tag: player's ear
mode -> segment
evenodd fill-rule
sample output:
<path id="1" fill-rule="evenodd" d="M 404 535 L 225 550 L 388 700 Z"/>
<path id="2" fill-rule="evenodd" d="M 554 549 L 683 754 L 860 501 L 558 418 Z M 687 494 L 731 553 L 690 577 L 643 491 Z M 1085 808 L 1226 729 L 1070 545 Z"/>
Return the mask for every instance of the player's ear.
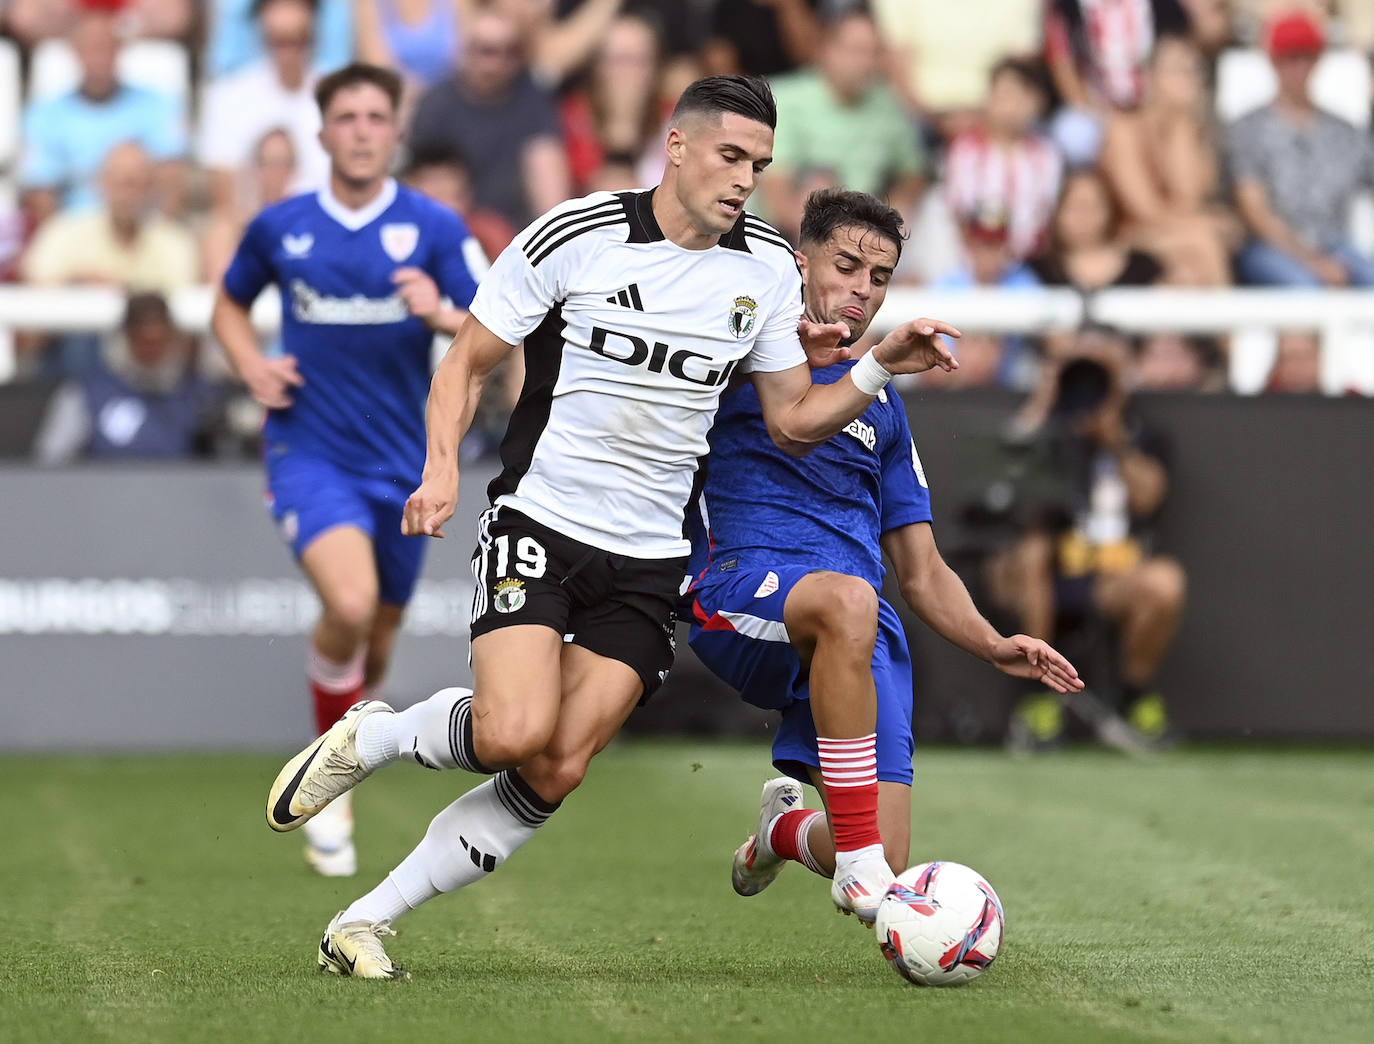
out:
<path id="1" fill-rule="evenodd" d="M 794 256 L 801 273 L 803 284 L 805 284 L 808 271 L 808 259 L 806 254 L 802 250 L 794 249 Z"/>
<path id="2" fill-rule="evenodd" d="M 675 166 L 680 166 L 682 162 L 682 155 L 685 148 L 685 137 L 680 128 L 674 127 L 669 130 L 666 142 L 666 149 L 670 162 Z"/>

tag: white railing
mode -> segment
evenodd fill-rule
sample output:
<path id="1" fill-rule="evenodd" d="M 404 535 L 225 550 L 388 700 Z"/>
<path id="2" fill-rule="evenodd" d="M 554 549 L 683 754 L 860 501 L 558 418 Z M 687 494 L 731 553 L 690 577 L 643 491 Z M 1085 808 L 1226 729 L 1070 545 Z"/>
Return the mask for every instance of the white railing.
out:
<path id="1" fill-rule="evenodd" d="M 1293 290 L 1241 289 L 1211 291 L 1164 288 L 1109 290 L 1086 298 L 1068 289 L 940 291 L 919 288 L 893 288 L 874 328 L 880 333 L 904 319 L 923 315 L 941 318 L 969 331 L 1038 333 L 1075 327 L 1086 321 L 1105 323 L 1133 333 L 1168 330 L 1192 333 L 1227 333 L 1231 334 L 1230 381 L 1236 392 L 1251 393 L 1260 389 L 1272 363 L 1276 333 L 1283 329 L 1318 330 L 1323 342 L 1323 387 L 1335 394 L 1351 389 L 1374 395 L 1374 292 L 1353 290 Z M 93 287 L 46 289 L 0 285 L 0 382 L 11 379 L 15 371 L 12 331 L 18 329 L 46 332 L 98 332 L 116 327 L 122 311 L 122 295 L 114 289 Z M 175 320 L 189 332 L 207 332 L 214 291 L 198 286 L 178 293 L 171 302 Z M 256 302 L 252 316 L 262 330 L 272 330 L 279 324 L 279 301 L 271 290 Z"/>

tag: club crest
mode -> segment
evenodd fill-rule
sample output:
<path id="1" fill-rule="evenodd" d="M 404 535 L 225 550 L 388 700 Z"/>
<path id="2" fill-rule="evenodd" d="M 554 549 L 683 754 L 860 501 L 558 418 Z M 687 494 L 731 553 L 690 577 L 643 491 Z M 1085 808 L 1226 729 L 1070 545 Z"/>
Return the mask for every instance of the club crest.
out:
<path id="1" fill-rule="evenodd" d="M 738 339 L 746 338 L 753 329 L 757 315 L 757 303 L 753 298 L 746 295 L 742 295 L 735 298 L 728 316 L 728 325 L 731 333 Z"/>
<path id="2" fill-rule="evenodd" d="M 517 579 L 508 577 L 501 580 L 495 585 L 493 597 L 493 607 L 499 612 L 504 614 L 517 611 L 524 606 L 526 599 L 526 593 L 523 582 Z"/>
<path id="3" fill-rule="evenodd" d="M 418 244 L 419 230 L 417 225 L 413 223 L 383 224 L 380 229 L 380 236 L 383 249 L 392 260 L 399 263 L 409 258 Z"/>
<path id="4" fill-rule="evenodd" d="M 314 238 L 312 234 L 306 233 L 299 235 L 288 234 L 282 236 L 282 247 L 286 255 L 291 258 L 303 258 L 308 256 L 313 245 Z"/>

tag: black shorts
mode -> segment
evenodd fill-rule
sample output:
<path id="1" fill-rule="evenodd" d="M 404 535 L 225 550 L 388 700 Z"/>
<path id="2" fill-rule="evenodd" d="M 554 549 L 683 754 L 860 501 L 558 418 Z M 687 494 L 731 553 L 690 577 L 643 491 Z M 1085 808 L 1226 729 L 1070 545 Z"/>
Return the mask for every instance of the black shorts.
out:
<path id="1" fill-rule="evenodd" d="M 631 667 L 642 678 L 645 699 L 661 685 L 674 661 L 676 609 L 686 567 L 686 559 L 638 559 L 601 550 L 563 535 L 509 507 L 490 508 L 479 517 L 477 547 L 471 563 L 476 584 L 471 623 L 472 638 L 506 626 L 536 624 L 551 627 L 568 641 Z"/>

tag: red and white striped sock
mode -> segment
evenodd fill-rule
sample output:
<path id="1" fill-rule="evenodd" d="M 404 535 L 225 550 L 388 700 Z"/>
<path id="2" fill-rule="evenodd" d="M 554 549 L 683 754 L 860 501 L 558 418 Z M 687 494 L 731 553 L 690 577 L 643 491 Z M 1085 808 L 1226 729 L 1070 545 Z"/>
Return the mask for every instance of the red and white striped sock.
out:
<path id="1" fill-rule="evenodd" d="M 836 848 L 837 866 L 847 862 L 846 856 L 882 843 L 878 822 L 878 785 L 876 769 L 876 732 L 857 738 L 818 738 L 821 773 L 827 791 L 827 805 Z"/>
<path id="2" fill-rule="evenodd" d="M 307 657 L 307 675 L 311 691 L 316 722 L 317 734 L 323 734 L 352 706 L 362 698 L 363 688 L 365 650 L 361 650 L 350 660 L 340 663 L 328 659 L 312 644 Z"/>
<path id="3" fill-rule="evenodd" d="M 828 876 L 817 863 L 809 848 L 809 831 L 815 820 L 824 816 L 823 811 L 807 809 L 794 809 L 774 817 L 767 830 L 768 837 L 763 841 L 777 856 L 800 863 L 821 876 Z"/>

